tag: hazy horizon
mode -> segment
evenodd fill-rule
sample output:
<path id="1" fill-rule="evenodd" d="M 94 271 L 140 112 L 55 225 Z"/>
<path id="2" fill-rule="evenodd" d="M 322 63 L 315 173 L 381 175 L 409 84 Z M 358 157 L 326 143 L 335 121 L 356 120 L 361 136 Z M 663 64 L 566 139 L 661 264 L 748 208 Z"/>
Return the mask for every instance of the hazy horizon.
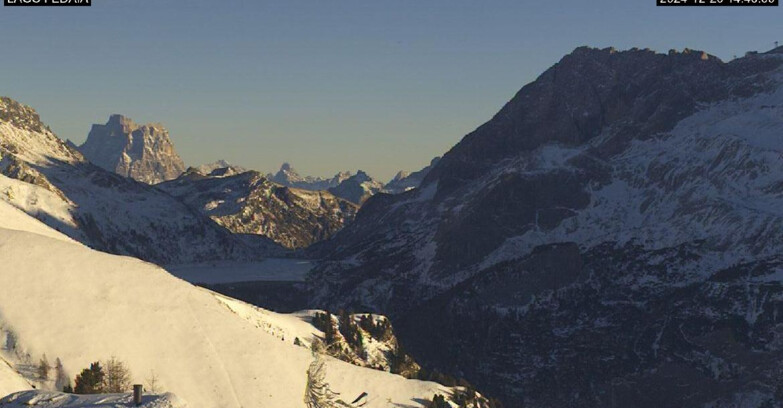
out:
<path id="1" fill-rule="evenodd" d="M 95 0 L 90 8 L 0 8 L 0 33 L 6 40 L 2 44 L 7 79 L 0 93 L 34 107 L 59 136 L 81 144 L 93 123 L 105 123 L 111 113 L 122 113 L 138 123 L 161 122 L 169 129 L 173 142 L 188 166 L 221 160 L 265 172 L 275 172 L 283 162 L 289 162 L 303 175 L 330 177 L 339 171 L 360 169 L 385 182 L 399 170 L 414 171 L 422 168 L 496 113 L 520 88 L 578 46 L 667 49 L 699 48 L 727 61 L 748 51 L 772 49 L 783 16 L 778 8 L 656 8 L 653 0 L 632 2 L 538 2 L 527 4 L 503 0 L 489 5 L 470 1 L 370 3 L 354 0 L 332 3 L 299 1 L 277 2 L 235 0 L 225 2 L 157 0 Z"/>

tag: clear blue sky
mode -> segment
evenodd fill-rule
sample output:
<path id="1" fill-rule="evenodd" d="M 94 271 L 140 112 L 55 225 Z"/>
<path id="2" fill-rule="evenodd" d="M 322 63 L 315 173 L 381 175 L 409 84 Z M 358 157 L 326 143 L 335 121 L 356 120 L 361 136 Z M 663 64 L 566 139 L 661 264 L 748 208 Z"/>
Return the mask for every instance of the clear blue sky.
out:
<path id="1" fill-rule="evenodd" d="M 664 52 L 671 48 L 703 49 L 726 60 L 750 50 L 768 50 L 776 39 L 783 43 L 783 11 L 779 8 L 656 8 L 653 0 L 502 0 L 356 0 L 310 1 L 288 0 L 93 0 L 92 8 L 0 8 L 1 93 L 33 106 L 61 137 L 83 142 L 92 123 L 105 122 L 110 113 L 124 113 L 138 122 L 162 122 L 170 129 L 174 143 L 189 166 L 221 158 L 262 171 L 272 171 L 288 160 L 302 173 L 327 176 L 341 170 L 359 168 L 386 180 L 399 169 L 417 170 L 492 116 L 521 87 L 579 45 L 649 48 Z"/>

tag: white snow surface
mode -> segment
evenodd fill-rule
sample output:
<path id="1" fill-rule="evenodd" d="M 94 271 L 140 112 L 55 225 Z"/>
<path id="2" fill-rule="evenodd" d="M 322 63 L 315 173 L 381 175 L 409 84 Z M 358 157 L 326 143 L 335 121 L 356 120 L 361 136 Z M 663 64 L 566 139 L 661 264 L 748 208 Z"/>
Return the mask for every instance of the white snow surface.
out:
<path id="1" fill-rule="evenodd" d="M 75 243 L 72 239 L 61 233 L 54 230 L 42 223 L 38 222 L 31 222 L 30 216 L 18 208 L 0 200 L 0 224 L 2 228 L 32 232 L 40 235 L 68 242 Z M 29 197 L 45 193 L 51 193 L 42 188 L 5 177 L 6 176 L 0 175 L 0 193 L 11 191 L 27 190 L 26 196 Z M 14 193 L 9 193 L 15 198 L 20 196 Z M 9 190 L 3 190 L 5 186 Z M 16 200 L 11 202 L 16 204 Z"/>
<path id="2" fill-rule="evenodd" d="M 0 396 L 6 395 L 17 391 L 28 390 L 31 388 L 31 384 L 7 362 L 0 356 Z"/>
<path id="3" fill-rule="evenodd" d="M 24 391 L 9 395 L 4 398 L 0 399 L 0 407 L 15 408 L 37 407 L 42 408 L 109 408 L 132 407 L 133 398 L 131 394 L 74 395 L 57 392 L 33 391 Z M 139 408 L 187 408 L 186 403 L 170 393 L 160 395 L 145 395 Z"/>
<path id="4" fill-rule="evenodd" d="M 315 333 L 301 315 L 285 315 L 268 312 L 193 286 L 148 263 L 132 258 L 104 254 L 65 240 L 33 218 L 23 215 L 0 200 L 0 215 L 0 326 L 13 332 L 17 340 L 16 353 L 2 351 L 4 358 L 15 364 L 14 356 L 27 355 L 35 362 L 45 353 L 51 361 L 60 357 L 70 378 L 92 362 L 113 356 L 128 363 L 134 383 L 143 383 L 154 371 L 162 389 L 178 395 L 191 407 L 302 407 L 307 368 L 313 358 L 307 348 L 293 345 L 294 337 Z M 416 406 L 436 393 L 448 394 L 450 390 L 435 383 L 411 380 L 384 372 L 358 367 L 329 358 L 327 380 L 348 402 L 363 392 L 369 393 L 367 407 Z M 15 391 L 20 385 L 12 379 L 10 385 L 3 379 L 4 390 Z"/>

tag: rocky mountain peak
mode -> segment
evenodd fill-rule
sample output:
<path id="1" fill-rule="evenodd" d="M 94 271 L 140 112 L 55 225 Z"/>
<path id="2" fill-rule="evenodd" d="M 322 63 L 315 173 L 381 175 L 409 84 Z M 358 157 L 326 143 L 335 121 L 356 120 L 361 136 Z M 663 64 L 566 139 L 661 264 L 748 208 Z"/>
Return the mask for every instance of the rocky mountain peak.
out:
<path id="1" fill-rule="evenodd" d="M 739 80 L 768 72 L 783 63 L 779 59 L 743 58 L 727 63 L 701 51 L 687 49 L 663 54 L 646 49 L 635 48 L 625 51 L 579 47 L 548 69 L 533 82 L 525 86 L 489 121 L 475 130 L 449 151 L 425 180 L 424 185 L 438 180 L 439 197 L 469 180 L 483 176 L 499 162 L 536 149 L 545 144 L 554 143 L 576 146 L 596 138 L 607 128 L 617 128 L 616 136 L 608 140 L 600 147 L 606 152 L 619 151 L 632 139 L 642 139 L 672 129 L 677 122 L 695 112 L 700 104 L 711 103 L 732 96 L 749 96 L 763 91 L 764 81 Z"/>
<path id="2" fill-rule="evenodd" d="M 184 163 L 176 152 L 165 127 L 160 124 L 153 124 L 137 125 L 131 118 L 114 113 L 104 125 L 97 124 L 93 125 L 86 141 L 78 148 L 86 158 L 98 166 L 126 177 L 150 184 L 173 179 L 182 174 L 185 169 Z"/>
<path id="3" fill-rule="evenodd" d="M 42 122 L 37 112 L 32 108 L 7 97 L 0 97 L 0 122 L 8 122 L 15 127 L 26 130 L 41 133 L 49 129 Z"/>
<path id="4" fill-rule="evenodd" d="M 121 114 L 111 114 L 106 125 L 113 128 L 128 129 L 135 129 L 139 127 L 133 122 L 133 120 Z"/>
<path id="5" fill-rule="evenodd" d="M 335 187 L 353 175 L 349 172 L 339 172 L 333 178 L 328 178 L 309 176 L 301 176 L 290 163 L 284 162 L 277 173 L 273 174 L 268 174 L 267 178 L 274 182 L 284 186 L 298 188 L 306 190 L 315 191 L 327 190 L 332 187 Z"/>
<path id="6" fill-rule="evenodd" d="M 358 170 L 355 176 L 357 182 L 359 182 L 359 183 L 368 181 L 372 180 L 372 179 L 367 173 L 362 170 Z"/>
<path id="7" fill-rule="evenodd" d="M 328 191 L 337 196 L 356 204 L 360 205 L 371 196 L 380 192 L 384 192 L 384 185 L 371 177 L 365 171 L 358 170 L 356 174 L 347 178 L 340 182 L 337 186 L 329 188 Z"/>
<path id="8" fill-rule="evenodd" d="M 418 187 L 431 170 L 439 161 L 441 157 L 436 157 L 431 160 L 429 165 L 415 172 L 400 171 L 395 176 L 384 188 L 387 192 L 395 194 L 405 192 Z"/>
<path id="9" fill-rule="evenodd" d="M 295 183 L 301 182 L 305 180 L 292 166 L 289 162 L 284 162 L 281 166 L 277 173 L 276 173 L 269 178 L 274 182 L 285 185 L 291 185 Z"/>

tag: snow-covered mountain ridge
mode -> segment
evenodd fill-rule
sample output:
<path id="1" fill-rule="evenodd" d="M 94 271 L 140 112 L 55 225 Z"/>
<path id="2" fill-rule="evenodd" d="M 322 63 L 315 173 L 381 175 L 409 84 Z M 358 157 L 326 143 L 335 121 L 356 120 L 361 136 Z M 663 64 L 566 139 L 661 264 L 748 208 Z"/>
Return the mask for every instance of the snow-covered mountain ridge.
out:
<path id="1" fill-rule="evenodd" d="M 777 312 L 781 296 L 776 257 L 783 249 L 783 186 L 783 48 L 726 62 L 697 50 L 658 54 L 648 50 L 584 49 L 575 50 L 524 88 L 491 119 L 442 156 L 418 189 L 395 196 L 382 195 L 368 199 L 350 226 L 317 248 L 325 259 L 310 279 L 318 304 L 391 314 L 402 340 L 425 363 L 453 372 L 464 372 L 468 380 L 516 405 L 534 406 L 671 406 L 686 398 L 675 384 L 690 384 L 687 406 L 733 406 L 731 400 L 751 401 L 754 395 L 774 400 L 779 348 Z M 719 347 L 725 329 L 739 342 L 731 351 Z M 755 364 L 756 359 L 773 359 L 773 364 Z M 733 367 L 715 374 L 714 365 Z M 651 387 L 618 386 L 643 382 Z M 458 336 L 466 330 L 477 334 L 472 337 Z M 742 377 L 727 373 L 743 369 Z"/>
<path id="2" fill-rule="evenodd" d="M 157 187 L 180 199 L 190 207 L 210 217 L 222 226 L 235 233 L 260 235 L 268 238 L 286 248 L 293 249 L 305 247 L 329 237 L 351 222 L 357 210 L 356 206 L 325 191 L 311 191 L 285 187 L 271 182 L 255 170 L 233 175 L 230 168 L 213 170 L 210 174 L 221 173 L 217 175 L 205 175 L 193 170 L 172 181 L 158 184 Z"/>
<path id="3" fill-rule="evenodd" d="M 314 191 L 322 191 L 338 185 L 345 180 L 353 175 L 347 171 L 340 172 L 331 178 L 327 178 L 310 176 L 302 176 L 288 163 L 283 163 L 277 173 L 273 174 L 269 173 L 266 177 L 271 181 L 284 186 Z"/>

